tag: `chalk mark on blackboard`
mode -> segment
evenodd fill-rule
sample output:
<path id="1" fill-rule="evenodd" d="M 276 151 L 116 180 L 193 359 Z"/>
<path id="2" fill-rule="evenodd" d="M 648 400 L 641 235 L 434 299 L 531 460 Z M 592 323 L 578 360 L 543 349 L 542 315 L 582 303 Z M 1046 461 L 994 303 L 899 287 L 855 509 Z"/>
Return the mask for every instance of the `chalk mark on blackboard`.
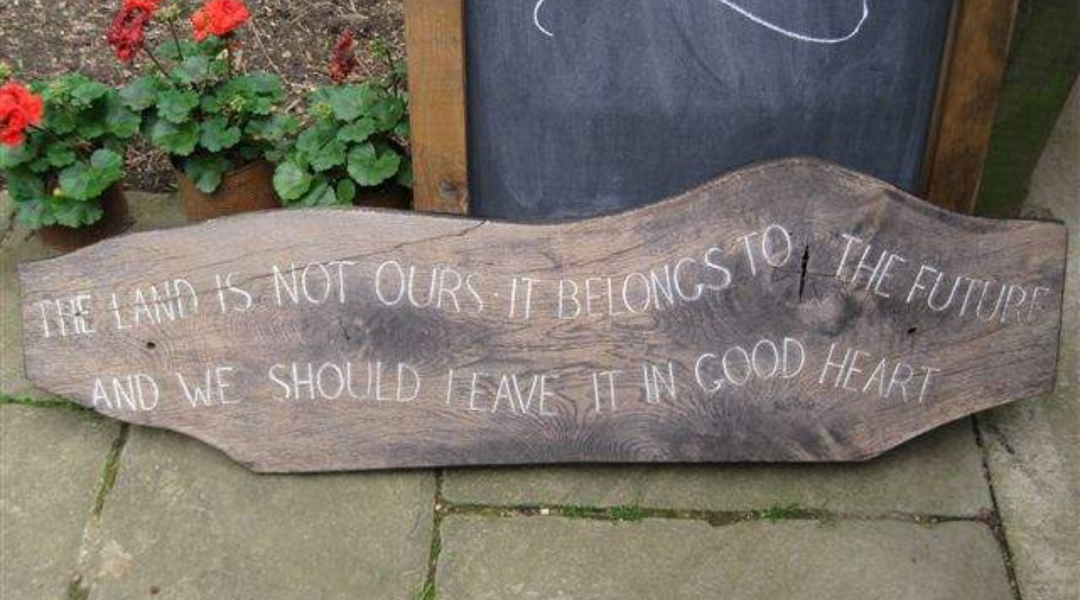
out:
<path id="1" fill-rule="evenodd" d="M 533 16 L 534 23 L 537 28 L 543 33 L 549 37 L 554 37 L 553 33 L 545 28 L 543 26 L 540 22 L 539 17 L 539 12 L 542 6 L 546 0 L 538 0 L 534 7 Z"/>
<path id="2" fill-rule="evenodd" d="M 714 0 L 754 23 L 780 34 L 795 40 L 811 43 L 824 44 L 836 44 L 848 41 L 858 34 L 869 15 L 868 0 L 862 0 L 862 12 L 859 21 L 849 33 L 839 37 L 817 37 L 803 34 L 789 30 L 770 22 L 737 4 L 729 0 Z M 541 24 L 539 14 L 541 9 L 546 0 L 537 0 L 533 13 L 533 19 L 535 27 L 549 38 L 555 35 Z"/>

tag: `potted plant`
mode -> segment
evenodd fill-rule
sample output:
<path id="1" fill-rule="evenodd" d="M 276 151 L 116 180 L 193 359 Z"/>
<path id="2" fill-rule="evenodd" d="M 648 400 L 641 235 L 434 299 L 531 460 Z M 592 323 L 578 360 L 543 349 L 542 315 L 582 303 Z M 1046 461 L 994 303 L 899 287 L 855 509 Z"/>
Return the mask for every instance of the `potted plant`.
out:
<path id="1" fill-rule="evenodd" d="M 124 174 L 124 156 L 127 144 L 140 130 L 140 115 L 126 107 L 114 89 L 79 74 L 72 74 L 52 80 L 32 83 L 29 88 L 11 80 L 0 87 L 0 169 L 15 207 L 16 221 L 32 230 L 47 244 L 62 249 L 72 249 L 87 245 L 119 232 L 128 225 L 128 208 L 121 184 Z"/>
<path id="2" fill-rule="evenodd" d="M 188 217 L 193 220 L 280 206 L 272 187 L 272 167 L 265 158 L 283 137 L 296 131 L 296 118 L 278 112 L 286 96 L 283 83 L 278 76 L 263 72 L 242 73 L 238 71 L 236 30 L 251 17 L 242 0 L 210 0 L 190 16 L 195 39 L 182 39 L 177 32 L 181 6 L 176 1 L 161 7 L 161 0 L 125 0 L 106 37 L 121 61 L 130 62 L 141 53 L 148 59 L 149 72 L 133 80 L 119 92 L 127 107 L 143 114 L 143 133 L 152 145 L 167 153 L 177 174 L 178 192 Z M 156 18 L 166 23 L 170 37 L 151 50 L 146 43 L 146 29 Z"/>
<path id="3" fill-rule="evenodd" d="M 385 76 L 354 84 L 344 83 L 358 63 L 353 54 L 354 37 L 351 31 L 345 31 L 335 44 L 330 76 L 334 83 L 317 88 L 308 100 L 306 125 L 294 142 L 284 149 L 281 160 L 275 169 L 273 184 L 285 205 L 297 207 L 334 206 L 355 204 L 408 209 L 411 199 L 408 188 L 412 185 L 411 164 L 406 152 L 408 129 L 407 95 L 403 87 L 404 69 L 393 61 L 388 48 L 376 39 L 372 50 L 389 64 L 389 73 Z"/>

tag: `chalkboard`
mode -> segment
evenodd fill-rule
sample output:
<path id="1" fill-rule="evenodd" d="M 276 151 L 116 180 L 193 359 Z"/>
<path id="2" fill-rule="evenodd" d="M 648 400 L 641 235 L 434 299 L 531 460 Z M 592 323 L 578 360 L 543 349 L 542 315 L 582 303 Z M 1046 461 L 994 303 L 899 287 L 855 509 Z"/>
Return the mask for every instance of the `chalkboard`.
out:
<path id="1" fill-rule="evenodd" d="M 471 214 L 484 217 L 543 219 L 594 215 L 647 204 L 686 190 L 727 171 L 756 161 L 799 155 L 820 157 L 863 172 L 919 194 L 953 0 L 471 0 L 465 3 Z"/>

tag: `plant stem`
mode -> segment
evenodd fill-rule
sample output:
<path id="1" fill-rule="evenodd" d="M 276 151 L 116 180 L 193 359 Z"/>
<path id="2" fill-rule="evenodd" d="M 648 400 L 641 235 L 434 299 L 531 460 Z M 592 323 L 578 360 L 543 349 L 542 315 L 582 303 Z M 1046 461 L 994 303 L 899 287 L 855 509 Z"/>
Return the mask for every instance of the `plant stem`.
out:
<path id="1" fill-rule="evenodd" d="M 64 142 L 63 139 L 53 132 L 43 127 L 35 125 L 29 125 L 29 128 L 43 133 L 49 136 L 58 141 Z"/>
<path id="2" fill-rule="evenodd" d="M 166 80 L 168 80 L 173 86 L 175 88 L 175 83 L 172 78 L 163 66 L 152 52 L 145 46 L 143 46 L 142 49 L 147 55 L 159 70 Z"/>
<path id="3" fill-rule="evenodd" d="M 167 22 L 170 33 L 176 47 L 177 54 L 180 61 L 183 61 L 185 58 L 183 54 L 181 45 L 178 34 L 176 30 L 175 23 L 175 19 L 169 19 Z"/>
<path id="4" fill-rule="evenodd" d="M 225 54 L 227 69 L 227 77 L 231 79 L 233 72 L 233 67 L 232 63 L 233 55 L 230 42 L 232 37 L 231 34 L 225 38 Z"/>

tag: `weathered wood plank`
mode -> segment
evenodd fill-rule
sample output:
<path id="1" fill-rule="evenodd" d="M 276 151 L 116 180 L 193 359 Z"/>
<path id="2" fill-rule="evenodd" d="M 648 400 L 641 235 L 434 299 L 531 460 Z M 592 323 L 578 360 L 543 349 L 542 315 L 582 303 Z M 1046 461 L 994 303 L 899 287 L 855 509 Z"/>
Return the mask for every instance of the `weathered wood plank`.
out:
<path id="1" fill-rule="evenodd" d="M 221 449 L 258 471 L 317 471 L 442 465 L 646 461 L 826 461 L 867 459 L 931 428 L 986 408 L 1052 390 L 1058 346 L 1066 232 L 1058 223 L 978 219 L 945 212 L 876 180 L 821 162 L 796 159 L 747 168 L 669 201 L 626 213 L 577 222 L 530 225 L 380 211 L 278 211 L 223 219 L 192 227 L 128 235 L 61 258 L 20 266 L 26 366 L 33 382 L 118 419 L 185 432 Z M 211 391 L 201 401 L 193 392 L 196 385 Z"/>
<path id="2" fill-rule="evenodd" d="M 936 205 L 962 212 L 971 212 L 976 203 L 1001 87 L 1007 66 L 1008 52 L 1018 0 L 957 0 L 950 52 L 940 85 L 936 119 L 938 126 L 933 133 L 928 155 L 926 197 Z"/>
<path id="3" fill-rule="evenodd" d="M 414 181 L 414 209 L 419 211 L 464 214 L 468 212 L 469 202 L 466 138 L 464 6 L 463 0 L 406 0 L 406 47 L 409 69 L 410 116 Z"/>

